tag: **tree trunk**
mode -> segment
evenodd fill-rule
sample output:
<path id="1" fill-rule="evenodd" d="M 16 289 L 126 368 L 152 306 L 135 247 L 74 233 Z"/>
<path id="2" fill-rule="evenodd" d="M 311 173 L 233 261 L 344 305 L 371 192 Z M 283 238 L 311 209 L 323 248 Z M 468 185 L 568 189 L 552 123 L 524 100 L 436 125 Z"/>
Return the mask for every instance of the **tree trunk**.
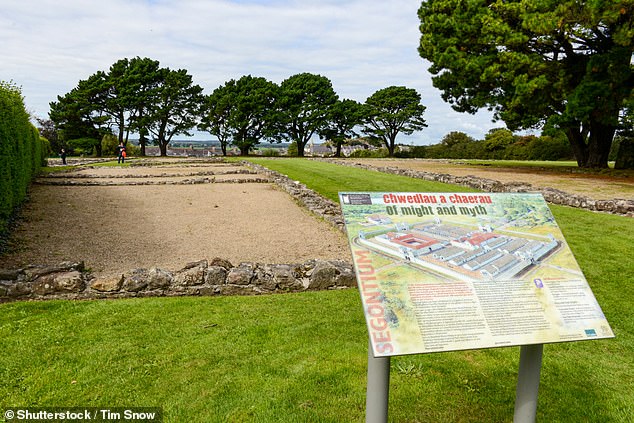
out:
<path id="1" fill-rule="evenodd" d="M 160 156 L 165 157 L 167 156 L 167 147 L 168 143 L 164 141 L 160 140 L 159 141 Z"/>
<path id="2" fill-rule="evenodd" d="M 95 153 L 97 157 L 102 157 L 103 153 L 102 150 L 101 143 L 99 143 L 95 145 Z"/>
<path id="3" fill-rule="evenodd" d="M 569 127 L 564 130 L 570 143 L 572 148 L 572 150 L 578 165 L 578 167 L 586 167 L 588 160 L 588 149 L 583 136 L 579 127 Z"/>
<path id="4" fill-rule="evenodd" d="M 146 141 L 145 134 L 142 130 L 139 137 L 140 153 L 140 155 L 144 157 L 145 155 L 146 157 Z"/>
<path id="5" fill-rule="evenodd" d="M 614 168 L 617 169 L 634 169 L 634 138 L 623 138 L 620 143 Z"/>
<path id="6" fill-rule="evenodd" d="M 304 152 L 306 144 L 307 143 L 303 142 L 297 141 L 298 157 L 304 157 Z"/>
<path id="7" fill-rule="evenodd" d="M 388 153 L 389 157 L 394 157 L 395 143 L 396 134 L 393 135 L 395 136 L 391 136 L 390 134 L 389 140 L 386 144 L 388 149 Z"/>
<path id="8" fill-rule="evenodd" d="M 125 120 L 123 112 L 119 112 L 118 114 L 119 128 L 118 140 L 120 144 L 121 143 L 128 140 L 124 140 L 125 122 Z"/>
<path id="9" fill-rule="evenodd" d="M 591 122 L 588 144 L 588 156 L 587 167 L 592 168 L 608 168 L 608 159 L 616 128 L 615 126 L 602 124 L 598 122 Z"/>
<path id="10" fill-rule="evenodd" d="M 336 148 L 335 157 L 339 158 L 341 155 L 342 144 L 338 143 L 336 143 Z"/>

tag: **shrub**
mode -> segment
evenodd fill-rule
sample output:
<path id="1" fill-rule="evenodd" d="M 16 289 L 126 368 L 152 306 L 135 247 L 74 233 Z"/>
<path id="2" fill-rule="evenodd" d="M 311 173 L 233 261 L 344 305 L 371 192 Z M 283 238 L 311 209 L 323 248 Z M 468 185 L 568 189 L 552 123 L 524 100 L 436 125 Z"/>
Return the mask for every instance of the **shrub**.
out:
<path id="1" fill-rule="evenodd" d="M 78 155 L 89 155 L 96 155 L 96 148 L 100 141 L 94 138 L 86 137 L 82 138 L 74 139 L 68 141 L 68 145 L 72 148 L 73 154 Z"/>
<path id="2" fill-rule="evenodd" d="M 115 156 L 117 155 L 118 137 L 112 134 L 105 134 L 102 138 L 101 143 L 102 153 L 104 157 Z"/>
<path id="3" fill-rule="evenodd" d="M 25 108 L 20 88 L 11 83 L 0 81 L 0 234 L 6 230 L 6 224 L 15 209 L 24 199 L 31 180 L 38 174 L 46 156 L 46 149 L 40 138 L 38 131 L 30 122 L 30 118 Z"/>
<path id="4" fill-rule="evenodd" d="M 290 143 L 288 148 L 287 150 L 287 154 L 288 156 L 297 157 L 298 155 L 298 147 L 296 142 L 294 141 Z"/>
<path id="5" fill-rule="evenodd" d="M 280 156 L 280 152 L 279 149 L 273 148 L 268 148 L 264 149 L 261 149 L 260 151 L 262 156 L 267 157 L 275 157 Z"/>
<path id="6" fill-rule="evenodd" d="M 47 159 L 52 153 L 51 143 L 50 143 L 48 139 L 45 138 L 40 136 L 41 154 L 41 166 L 44 167 L 48 165 Z"/>
<path id="7" fill-rule="evenodd" d="M 126 155 L 129 157 L 135 156 L 139 156 L 140 154 L 140 146 L 136 145 L 129 141 L 126 145 Z"/>

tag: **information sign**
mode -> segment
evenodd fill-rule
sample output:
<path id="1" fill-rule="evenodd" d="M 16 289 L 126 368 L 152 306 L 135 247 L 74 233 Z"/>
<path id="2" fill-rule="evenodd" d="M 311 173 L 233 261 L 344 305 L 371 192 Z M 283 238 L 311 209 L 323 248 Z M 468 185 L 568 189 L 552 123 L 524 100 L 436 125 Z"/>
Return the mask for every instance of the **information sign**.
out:
<path id="1" fill-rule="evenodd" d="M 374 357 L 496 347 L 609 338 L 615 336 L 541 194 L 525 193 L 446 193 L 351 192 L 339 194 Z"/>

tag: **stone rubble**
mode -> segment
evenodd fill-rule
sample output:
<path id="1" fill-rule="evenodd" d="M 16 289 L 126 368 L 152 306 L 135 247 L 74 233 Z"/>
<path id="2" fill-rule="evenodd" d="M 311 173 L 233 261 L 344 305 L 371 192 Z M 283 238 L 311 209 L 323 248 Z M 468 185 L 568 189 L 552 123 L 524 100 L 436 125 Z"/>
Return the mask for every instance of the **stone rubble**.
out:
<path id="1" fill-rule="evenodd" d="M 182 185 L 199 184 L 222 183 L 234 183 L 238 184 L 245 183 L 270 183 L 269 179 L 260 177 L 233 179 L 217 179 L 214 177 L 200 177 L 198 178 L 188 178 L 180 180 L 152 179 L 132 181 L 106 180 L 74 178 L 63 179 L 59 178 L 40 178 L 34 182 L 40 185 L 69 186 L 125 186 L 152 185 Z M 143 177 L 137 178 L 142 179 Z"/>
<path id="2" fill-rule="evenodd" d="M 80 174 L 69 172 L 62 172 L 39 176 L 37 181 L 42 182 L 42 180 L 59 179 L 116 179 L 120 178 L 127 179 L 154 178 L 184 177 L 220 175 L 258 174 L 256 172 L 248 169 L 233 169 L 235 170 L 221 171 L 206 171 L 182 173 L 169 173 L 165 172 L 160 174 L 139 174 L 107 175 L 85 174 Z"/>
<path id="3" fill-rule="evenodd" d="M 256 169 L 258 173 L 267 175 L 271 181 L 275 183 L 280 188 L 290 194 L 298 203 L 326 221 L 329 222 L 342 231 L 345 231 L 345 225 L 340 205 L 325 198 L 298 181 L 295 181 L 280 173 L 247 161 L 243 161 L 242 164 Z"/>
<path id="4" fill-rule="evenodd" d="M 277 264 L 241 263 L 236 266 L 221 258 L 215 258 L 209 262 L 205 260 L 188 264 L 183 269 L 173 272 L 157 268 L 145 269 L 134 269 L 119 275 L 95 277 L 85 269 L 83 263 L 63 262 L 56 266 L 31 266 L 15 270 L 0 270 L 0 303 L 17 300 L 80 299 L 108 299 L 134 297 L 169 296 L 255 295 L 259 294 L 297 292 L 310 290 L 341 289 L 357 286 L 353 267 L 344 261 L 334 260 L 330 261 L 310 260 L 300 264 Z"/>
<path id="5" fill-rule="evenodd" d="M 349 162 L 333 159 L 312 159 L 321 160 L 337 164 L 360 168 L 426 180 L 458 185 L 493 193 L 504 192 L 518 193 L 523 192 L 540 192 L 546 201 L 552 204 L 562 205 L 607 213 L 634 217 L 634 200 L 626 199 L 597 200 L 585 196 L 574 194 L 551 188 L 543 188 L 535 187 L 530 184 L 518 182 L 504 183 L 499 181 L 473 176 L 458 176 L 447 174 L 419 171 L 394 167 L 381 167 Z"/>

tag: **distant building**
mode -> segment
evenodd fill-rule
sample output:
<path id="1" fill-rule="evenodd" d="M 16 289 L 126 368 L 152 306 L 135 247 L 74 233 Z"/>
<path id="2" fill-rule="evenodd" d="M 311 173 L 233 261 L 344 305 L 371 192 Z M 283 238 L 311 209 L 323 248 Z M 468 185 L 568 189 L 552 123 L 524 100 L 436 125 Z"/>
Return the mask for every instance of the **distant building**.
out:
<path id="1" fill-rule="evenodd" d="M 400 257 L 417 265 L 427 267 L 435 271 L 466 280 L 479 280 L 510 279 L 520 274 L 550 254 L 558 247 L 559 241 L 550 235 L 546 241 L 529 239 L 489 232 L 487 227 L 479 230 L 470 230 L 462 226 L 438 223 L 432 224 L 421 224 L 412 226 L 395 224 L 391 226 L 392 231 L 385 233 L 385 229 L 368 233 L 360 232 L 359 236 L 363 244 L 393 256 Z M 391 218 L 375 213 L 367 218 L 369 223 L 388 225 Z"/>
<path id="2" fill-rule="evenodd" d="M 317 156 L 322 157 L 329 156 L 333 154 L 331 147 L 325 144 L 314 144 L 311 140 L 307 145 L 305 149 L 305 153 L 312 156 Z"/>
<path id="3" fill-rule="evenodd" d="M 367 217 L 368 222 L 372 224 L 379 225 L 384 225 L 391 224 L 392 220 L 387 216 L 378 214 L 374 214 Z"/>
<path id="4" fill-rule="evenodd" d="M 409 250 L 416 251 L 415 255 L 426 254 L 439 249 L 443 247 L 443 244 L 439 240 L 432 238 L 414 234 L 412 233 L 395 233 L 391 232 L 387 234 L 387 238 L 393 243 Z"/>

